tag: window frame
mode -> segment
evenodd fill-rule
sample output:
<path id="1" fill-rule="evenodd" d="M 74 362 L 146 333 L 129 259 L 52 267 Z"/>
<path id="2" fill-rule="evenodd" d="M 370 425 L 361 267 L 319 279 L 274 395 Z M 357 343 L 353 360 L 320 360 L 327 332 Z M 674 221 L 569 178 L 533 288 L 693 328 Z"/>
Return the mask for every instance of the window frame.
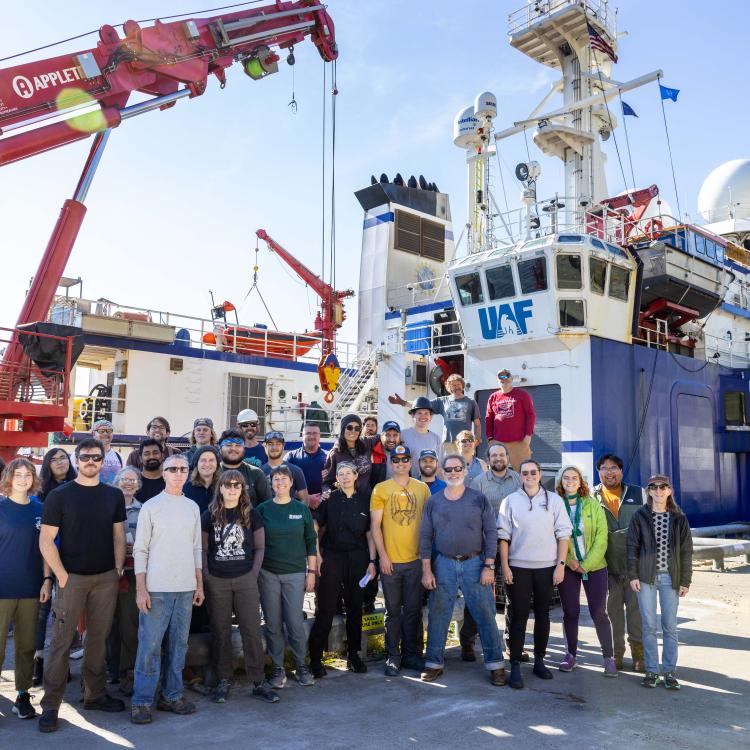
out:
<path id="1" fill-rule="evenodd" d="M 582 253 L 563 252 L 555 253 L 555 288 L 559 291 L 581 291 L 584 287 L 584 275 L 583 270 L 584 266 L 583 255 Z M 560 270 L 558 264 L 558 260 L 562 257 L 578 258 L 580 266 L 578 270 L 579 276 L 579 286 L 575 287 L 561 286 L 560 281 Z"/>
<path id="2" fill-rule="evenodd" d="M 528 296 L 543 293 L 550 290 L 549 277 L 549 271 L 547 261 L 547 254 L 541 254 L 532 256 L 531 258 L 518 258 L 516 261 L 516 271 L 518 279 L 518 287 L 520 295 Z M 520 265 L 524 263 L 528 263 L 531 261 L 537 262 L 540 261 L 544 264 L 544 275 L 545 287 L 542 289 L 538 289 L 531 291 L 524 291 Z"/>
<path id="3" fill-rule="evenodd" d="M 587 328 L 587 309 L 586 300 L 582 298 L 558 298 L 557 310 L 558 324 L 561 329 L 578 328 Z M 563 324 L 562 319 L 562 306 L 568 303 L 579 303 L 582 305 L 583 321 L 582 325 L 577 325 Z"/>
<path id="4" fill-rule="evenodd" d="M 485 304 L 485 290 L 482 281 L 482 274 L 479 268 L 475 267 L 454 276 L 453 281 L 457 295 L 462 307 L 469 307 L 480 304 Z M 476 276 L 479 282 L 479 299 L 474 301 L 465 302 L 461 293 L 461 289 L 459 285 L 459 279 L 469 277 L 473 275 Z"/>
<path id="5" fill-rule="evenodd" d="M 496 265 L 483 269 L 483 274 L 488 294 L 487 297 L 490 302 L 500 301 L 505 299 L 509 299 L 517 296 L 517 290 L 515 278 L 513 271 L 513 265 L 510 263 Z M 510 279 L 512 287 L 512 293 L 508 295 L 494 297 L 490 292 L 490 279 L 488 274 L 493 271 L 501 270 L 506 268 L 510 275 Z"/>

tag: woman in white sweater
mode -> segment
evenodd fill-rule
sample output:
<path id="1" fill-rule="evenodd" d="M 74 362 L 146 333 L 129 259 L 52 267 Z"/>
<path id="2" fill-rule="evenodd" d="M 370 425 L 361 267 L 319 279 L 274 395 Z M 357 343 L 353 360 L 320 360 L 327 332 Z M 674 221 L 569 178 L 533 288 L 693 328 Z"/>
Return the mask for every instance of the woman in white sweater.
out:
<path id="1" fill-rule="evenodd" d="M 573 528 L 562 499 L 555 492 L 549 493 L 541 484 L 541 466 L 530 458 L 522 462 L 519 468 L 523 486 L 502 501 L 497 520 L 500 557 L 507 595 L 512 605 L 509 640 L 511 665 L 510 686 L 517 689 L 524 687 L 520 666 L 528 618 L 533 594 L 535 619 L 534 626 L 534 674 L 543 679 L 552 679 L 552 674 L 544 664 L 550 628 L 549 609 L 554 587 L 563 580 L 568 543 Z"/>

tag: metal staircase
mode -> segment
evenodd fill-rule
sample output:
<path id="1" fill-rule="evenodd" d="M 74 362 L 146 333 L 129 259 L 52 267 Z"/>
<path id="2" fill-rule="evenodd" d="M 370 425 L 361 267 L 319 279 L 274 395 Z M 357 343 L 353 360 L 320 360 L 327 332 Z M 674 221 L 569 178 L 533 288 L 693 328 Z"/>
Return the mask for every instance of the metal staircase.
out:
<path id="1" fill-rule="evenodd" d="M 366 397 L 375 387 L 376 370 L 378 362 L 382 359 L 383 355 L 379 349 L 369 346 L 359 351 L 354 362 L 348 370 L 342 373 L 339 386 L 329 410 L 333 423 L 337 423 L 344 414 L 358 411 Z"/>

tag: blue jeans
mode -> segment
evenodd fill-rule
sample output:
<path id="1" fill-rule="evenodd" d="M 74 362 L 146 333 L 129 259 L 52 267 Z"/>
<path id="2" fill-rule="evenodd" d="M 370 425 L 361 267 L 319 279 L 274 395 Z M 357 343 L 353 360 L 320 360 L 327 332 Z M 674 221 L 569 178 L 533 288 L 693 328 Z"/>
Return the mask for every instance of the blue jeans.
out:
<path id="1" fill-rule="evenodd" d="M 483 567 L 483 558 L 479 556 L 460 562 L 436 553 L 432 565 L 437 587 L 430 592 L 427 645 L 425 656 L 426 668 L 443 668 L 445 645 L 459 588 L 463 594 L 466 604 L 476 623 L 483 650 L 485 667 L 488 671 L 504 667 L 502 638 L 495 619 L 496 613 L 493 587 L 480 585 L 480 578 Z"/>
<path id="2" fill-rule="evenodd" d="M 657 591 L 659 597 L 663 638 L 662 667 L 664 673 L 676 671 L 678 651 L 677 626 L 677 613 L 679 601 L 678 591 L 673 589 L 671 577 L 668 573 L 657 573 L 653 585 L 640 581 L 640 591 L 637 595 L 643 628 L 643 638 L 644 658 L 646 671 L 659 674 L 659 664 L 657 638 Z"/>
<path id="3" fill-rule="evenodd" d="M 132 706 L 151 706 L 154 700 L 161 672 L 161 695 L 170 702 L 183 697 L 182 671 L 186 657 L 194 591 L 183 592 L 150 592 L 151 608 L 148 614 L 139 613 L 138 646 L 135 668 L 134 690 Z M 163 656 L 161 647 L 166 633 L 166 639 Z"/>

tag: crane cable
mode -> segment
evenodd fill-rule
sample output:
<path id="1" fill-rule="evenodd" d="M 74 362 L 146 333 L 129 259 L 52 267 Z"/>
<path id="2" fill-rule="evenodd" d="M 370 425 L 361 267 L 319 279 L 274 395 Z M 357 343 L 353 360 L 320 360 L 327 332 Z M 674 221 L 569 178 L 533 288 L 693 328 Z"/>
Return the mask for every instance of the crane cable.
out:
<path id="1" fill-rule="evenodd" d="M 258 286 L 259 257 L 259 241 L 256 235 L 255 260 L 253 279 L 253 284 L 245 296 L 243 302 L 246 302 L 253 290 L 256 290 L 259 297 L 276 331 L 280 330 L 279 329 L 268 307 Z"/>

